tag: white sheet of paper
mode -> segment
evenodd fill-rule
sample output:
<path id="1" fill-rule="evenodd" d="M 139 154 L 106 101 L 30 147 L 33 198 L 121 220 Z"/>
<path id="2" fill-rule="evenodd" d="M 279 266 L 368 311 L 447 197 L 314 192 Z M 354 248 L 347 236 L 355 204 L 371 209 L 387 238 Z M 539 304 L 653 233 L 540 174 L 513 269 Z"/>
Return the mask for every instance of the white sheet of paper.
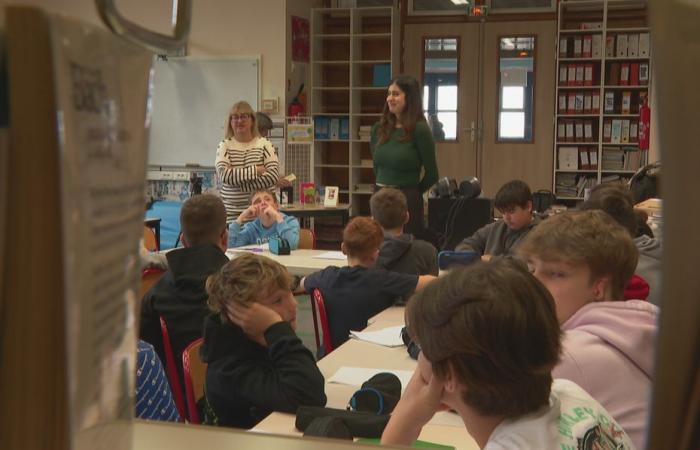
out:
<path id="1" fill-rule="evenodd" d="M 348 257 L 340 251 L 330 251 L 315 255 L 314 254 L 313 258 L 322 259 L 343 260 L 344 260 Z"/>
<path id="2" fill-rule="evenodd" d="M 404 326 L 400 325 L 398 326 L 390 327 L 374 331 L 350 331 L 350 337 L 364 341 L 388 347 L 398 347 L 403 345 L 403 342 L 401 338 L 401 330 Z"/>
<path id="3" fill-rule="evenodd" d="M 343 366 L 339 368 L 337 372 L 328 379 L 328 383 L 346 384 L 347 385 L 359 386 L 373 376 L 379 373 L 386 372 L 392 373 L 400 379 L 402 386 L 402 390 L 405 389 L 413 374 L 413 371 L 405 370 L 399 370 L 376 368 L 364 368 Z"/>

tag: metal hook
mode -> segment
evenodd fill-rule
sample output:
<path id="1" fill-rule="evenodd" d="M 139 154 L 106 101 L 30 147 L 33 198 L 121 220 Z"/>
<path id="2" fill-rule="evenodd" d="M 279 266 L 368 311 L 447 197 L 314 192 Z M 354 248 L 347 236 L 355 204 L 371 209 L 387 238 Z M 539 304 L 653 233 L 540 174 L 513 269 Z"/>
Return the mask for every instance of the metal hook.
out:
<path id="1" fill-rule="evenodd" d="M 124 18 L 117 10 L 114 0 L 94 0 L 100 17 L 107 27 L 115 33 L 136 44 L 144 46 L 155 53 L 175 56 L 184 54 L 187 41 L 190 30 L 192 2 L 191 0 L 181 0 L 177 1 L 176 20 L 174 27 L 174 35 L 170 36 L 148 30 Z"/>

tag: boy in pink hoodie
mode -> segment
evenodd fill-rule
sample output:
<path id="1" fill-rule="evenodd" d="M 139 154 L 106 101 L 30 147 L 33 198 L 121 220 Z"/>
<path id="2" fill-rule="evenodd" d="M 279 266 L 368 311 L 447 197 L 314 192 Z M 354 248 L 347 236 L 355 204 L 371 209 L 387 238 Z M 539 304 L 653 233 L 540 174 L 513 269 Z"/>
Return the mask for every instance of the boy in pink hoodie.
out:
<path id="1" fill-rule="evenodd" d="M 519 250 L 532 272 L 549 290 L 555 301 L 558 319 L 564 332 L 562 360 L 552 373 L 554 377 L 572 380 L 583 388 L 602 404 L 628 434 L 638 449 L 645 448 L 647 424 L 651 390 L 658 307 L 641 300 L 622 300 L 625 286 L 634 273 L 638 257 L 638 252 L 628 232 L 602 211 L 580 211 L 560 214 L 547 219 L 528 235 Z"/>

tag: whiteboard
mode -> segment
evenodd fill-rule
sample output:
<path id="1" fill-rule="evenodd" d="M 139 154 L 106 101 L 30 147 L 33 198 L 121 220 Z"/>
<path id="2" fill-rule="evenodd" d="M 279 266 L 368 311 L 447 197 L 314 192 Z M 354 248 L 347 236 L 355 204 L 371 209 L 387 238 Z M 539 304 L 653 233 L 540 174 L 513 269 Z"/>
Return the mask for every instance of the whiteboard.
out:
<path id="1" fill-rule="evenodd" d="M 224 137 L 226 119 L 232 105 L 241 100 L 247 101 L 257 111 L 259 97 L 260 57 L 251 57 L 216 59 L 194 58 L 170 58 L 166 60 L 155 60 L 154 68 L 148 166 L 184 166 L 189 163 L 213 168 L 218 144 Z"/>

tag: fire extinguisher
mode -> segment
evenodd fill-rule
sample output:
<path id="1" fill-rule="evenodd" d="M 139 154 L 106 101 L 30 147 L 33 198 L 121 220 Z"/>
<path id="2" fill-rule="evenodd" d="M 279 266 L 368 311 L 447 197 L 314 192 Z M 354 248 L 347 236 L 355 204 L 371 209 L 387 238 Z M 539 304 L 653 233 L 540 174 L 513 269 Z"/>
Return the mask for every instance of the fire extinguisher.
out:
<path id="1" fill-rule="evenodd" d="M 639 150 L 649 150 L 650 130 L 650 119 L 651 115 L 650 108 L 646 96 L 644 96 L 639 111 L 639 129 L 638 131 L 639 135 L 638 139 L 639 143 Z"/>

